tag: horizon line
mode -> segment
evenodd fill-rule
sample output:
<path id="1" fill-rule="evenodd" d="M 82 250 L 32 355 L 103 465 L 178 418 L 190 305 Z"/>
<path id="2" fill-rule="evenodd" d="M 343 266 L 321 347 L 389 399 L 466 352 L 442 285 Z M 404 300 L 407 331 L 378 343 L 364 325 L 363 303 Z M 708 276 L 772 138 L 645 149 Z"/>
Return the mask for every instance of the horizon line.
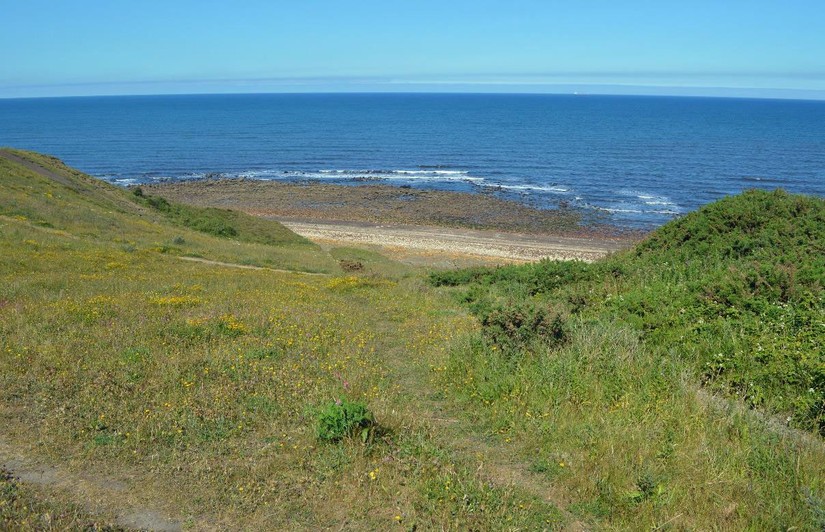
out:
<path id="1" fill-rule="evenodd" d="M 596 96 L 629 97 L 670 98 L 762 100 L 825 102 L 825 91 L 798 89 L 771 89 L 716 87 L 639 86 L 628 85 L 627 88 L 672 89 L 677 91 L 681 89 L 693 90 L 746 91 L 773 91 L 793 93 L 822 92 L 822 94 L 813 96 L 797 95 L 768 95 L 704 94 L 662 94 L 576 90 L 572 91 L 441 91 L 434 90 L 414 91 L 371 90 L 266 91 L 255 92 L 231 91 L 199 92 L 169 92 L 147 93 L 99 94 L 12 96 L 0 95 L 0 100 L 35 100 L 58 99 L 150 97 L 193 96 L 249 96 L 280 95 L 286 96 L 309 95 L 476 95 L 545 96 L 574 96 L 581 97 Z M 624 86 L 618 84 L 610 86 Z"/>

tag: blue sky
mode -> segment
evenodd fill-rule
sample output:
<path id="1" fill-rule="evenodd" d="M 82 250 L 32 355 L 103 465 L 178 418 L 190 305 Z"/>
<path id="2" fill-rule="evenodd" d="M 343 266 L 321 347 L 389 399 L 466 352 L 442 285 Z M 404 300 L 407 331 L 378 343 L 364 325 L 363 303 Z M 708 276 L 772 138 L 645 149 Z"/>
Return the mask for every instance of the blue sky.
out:
<path id="1" fill-rule="evenodd" d="M 225 92 L 414 92 L 572 92 L 825 98 L 825 0 L 566 0 L 436 0 L 290 0 L 193 1 L 189 0 L 2 0 L 0 97 Z"/>

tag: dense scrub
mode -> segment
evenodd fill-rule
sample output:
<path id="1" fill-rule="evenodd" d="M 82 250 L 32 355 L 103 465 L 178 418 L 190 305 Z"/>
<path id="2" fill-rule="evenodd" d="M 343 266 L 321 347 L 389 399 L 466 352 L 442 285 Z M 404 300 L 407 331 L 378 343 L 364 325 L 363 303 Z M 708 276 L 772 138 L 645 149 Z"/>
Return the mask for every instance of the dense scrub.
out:
<path id="1" fill-rule="evenodd" d="M 569 509 L 584 519 L 622 528 L 669 525 L 689 529 L 820 529 L 825 523 L 823 473 L 818 463 L 823 450 L 825 382 L 825 316 L 823 312 L 825 201 L 775 192 L 753 191 L 712 204 L 660 229 L 634 249 L 593 264 L 548 261 L 527 265 L 433 273 L 430 282 L 450 288 L 478 317 L 482 328 L 465 346 L 455 349 L 441 373 L 445 391 L 473 413 L 479 426 L 513 446 L 513 453 L 532 463 L 531 470 L 555 483 L 562 495 L 575 501 Z M 815 433 L 807 434 L 790 429 L 786 425 Z"/>
<path id="2" fill-rule="evenodd" d="M 704 384 L 769 412 L 786 414 L 793 426 L 825 433 L 825 257 L 825 201 L 776 192 L 750 191 L 740 196 L 727 198 L 662 227 L 631 252 L 620 254 L 595 264 L 547 261 L 532 265 L 435 273 L 431 279 L 436 285 L 467 285 L 464 297 L 484 320 L 497 300 L 519 301 L 522 306 L 562 305 L 571 312 L 594 318 L 620 320 L 641 333 L 648 348 L 684 362 Z"/>

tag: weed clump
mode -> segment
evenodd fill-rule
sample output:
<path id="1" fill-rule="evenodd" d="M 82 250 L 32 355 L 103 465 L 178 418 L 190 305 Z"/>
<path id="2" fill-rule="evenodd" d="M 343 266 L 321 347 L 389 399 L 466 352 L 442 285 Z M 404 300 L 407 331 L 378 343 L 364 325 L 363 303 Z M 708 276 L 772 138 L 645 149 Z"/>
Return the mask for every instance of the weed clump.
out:
<path id="1" fill-rule="evenodd" d="M 518 347 L 529 343 L 535 340 L 539 340 L 552 345 L 561 345 L 567 337 L 565 322 L 561 315 L 544 306 L 523 302 L 509 301 L 498 305 L 488 312 L 481 316 L 482 332 L 495 344 L 508 347 Z"/>
<path id="2" fill-rule="evenodd" d="M 347 437 L 358 436 L 362 442 L 366 443 L 372 438 L 376 425 L 374 415 L 364 403 L 343 398 L 328 404 L 319 409 L 316 415 L 316 433 L 319 440 L 326 442 L 337 442 Z"/>
<path id="3" fill-rule="evenodd" d="M 339 264 L 341 268 L 344 272 L 353 272 L 362 271 L 364 268 L 363 263 L 359 261 L 344 259 L 339 260 Z"/>

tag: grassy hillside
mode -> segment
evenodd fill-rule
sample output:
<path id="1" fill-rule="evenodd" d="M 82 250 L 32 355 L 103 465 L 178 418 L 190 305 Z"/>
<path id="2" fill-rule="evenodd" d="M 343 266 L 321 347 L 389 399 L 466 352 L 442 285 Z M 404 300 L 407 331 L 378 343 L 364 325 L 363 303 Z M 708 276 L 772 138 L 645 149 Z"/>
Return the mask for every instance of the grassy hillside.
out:
<path id="1" fill-rule="evenodd" d="M 430 276 L 435 285 L 458 286 L 456 294 L 479 318 L 484 328 L 466 347 L 455 351 L 445 369 L 445 385 L 495 431 L 521 441 L 536 470 L 570 481 L 585 510 L 606 516 L 656 514 L 662 506 L 702 508 L 712 517 L 699 528 L 716 526 L 747 513 L 749 526 L 772 529 L 822 526 L 822 466 L 814 461 L 822 453 L 825 409 L 825 201 L 781 192 L 752 191 L 717 202 L 663 227 L 636 248 L 594 264 L 549 262 L 513 267 L 440 272 Z M 749 494 L 750 502 L 734 501 L 736 489 Z M 787 426 L 815 434 L 796 433 Z"/>
<path id="2" fill-rule="evenodd" d="M 147 206 L 164 215 L 172 222 L 198 231 L 216 236 L 236 239 L 240 241 L 272 245 L 309 244 L 307 240 L 290 231 L 277 222 L 260 218 L 253 217 L 240 212 L 224 209 L 196 207 L 182 204 L 171 203 L 162 197 L 147 196 L 141 187 L 132 188 L 133 200 L 139 204 Z"/>
<path id="3" fill-rule="evenodd" d="M 522 267 L 437 273 L 432 277 L 436 284 L 466 284 L 474 286 L 467 296 L 478 313 L 486 316 L 526 300 L 539 308 L 552 307 L 552 312 L 616 320 L 639 332 L 649 348 L 662 349 L 661 356 L 677 359 L 692 369 L 694 376 L 715 391 L 744 400 L 750 407 L 761 407 L 767 412 L 786 415 L 792 426 L 825 433 L 825 204 L 822 200 L 776 192 L 750 191 L 740 196 L 727 198 L 660 228 L 634 250 L 594 264 L 546 262 Z"/>
<path id="4" fill-rule="evenodd" d="M 59 469 L 45 478 L 70 479 L 57 489 L 64 495 L 43 508 L 17 489 L 15 481 L 4 481 L 0 502 L 4 526 L 23 526 L 92 500 L 96 521 L 121 523 L 121 515 L 153 510 L 196 528 L 313 529 L 346 526 L 359 529 L 505 527 L 535 528 L 564 521 L 558 509 L 535 495 L 478 474 L 474 456 L 455 452 L 429 421 L 435 414 L 419 406 L 430 386 L 430 368 L 442 359 L 451 339 L 472 327 L 471 321 L 404 267 L 368 251 L 343 248 L 325 252 L 271 223 L 273 238 L 261 235 L 264 222 L 232 213 L 220 218 L 237 229 L 233 237 L 217 236 L 191 222 L 190 213 L 215 214 L 174 205 L 155 207 L 145 197 L 104 185 L 39 155 L 13 152 L 38 166 L 29 167 L 0 156 L 0 460 L 20 463 L 21 457 Z M 326 443 L 317 437 L 320 412 L 337 412 L 337 401 L 365 404 L 377 422 L 366 437 Z M 230 267 L 247 263 L 333 273 L 321 275 Z M 183 254 L 227 262 L 227 266 L 179 260 Z M 359 262 L 358 275 L 341 272 L 339 261 Z"/>
<path id="5" fill-rule="evenodd" d="M 340 271 L 335 261 L 313 244 L 288 230 L 275 221 L 265 220 L 234 212 L 170 204 L 162 199 L 137 195 L 99 181 L 67 167 L 56 159 L 30 152 L 6 150 L 22 162 L 0 157 L 0 176 L 3 186 L 0 214 L 44 228 L 61 231 L 79 237 L 92 239 L 111 248 L 129 251 L 154 252 L 277 268 L 324 272 Z"/>
<path id="6" fill-rule="evenodd" d="M 26 465 L 55 484 L 33 488 L 6 475 L 0 480 L 0 522 L 5 528 L 96 523 L 135 526 L 123 516 L 160 514 L 192 528 L 478 530 L 605 529 L 820 529 L 825 523 L 825 449 L 821 440 L 822 288 L 822 200 L 755 192 L 718 203 L 666 226 L 634 250 L 595 264 L 542 262 L 534 265 L 435 273 L 430 287 L 421 273 L 365 250 L 342 248 L 325 251 L 274 224 L 228 211 L 194 208 L 111 187 L 41 155 L 15 151 L 12 158 L 0 156 L 0 463 Z"/>

